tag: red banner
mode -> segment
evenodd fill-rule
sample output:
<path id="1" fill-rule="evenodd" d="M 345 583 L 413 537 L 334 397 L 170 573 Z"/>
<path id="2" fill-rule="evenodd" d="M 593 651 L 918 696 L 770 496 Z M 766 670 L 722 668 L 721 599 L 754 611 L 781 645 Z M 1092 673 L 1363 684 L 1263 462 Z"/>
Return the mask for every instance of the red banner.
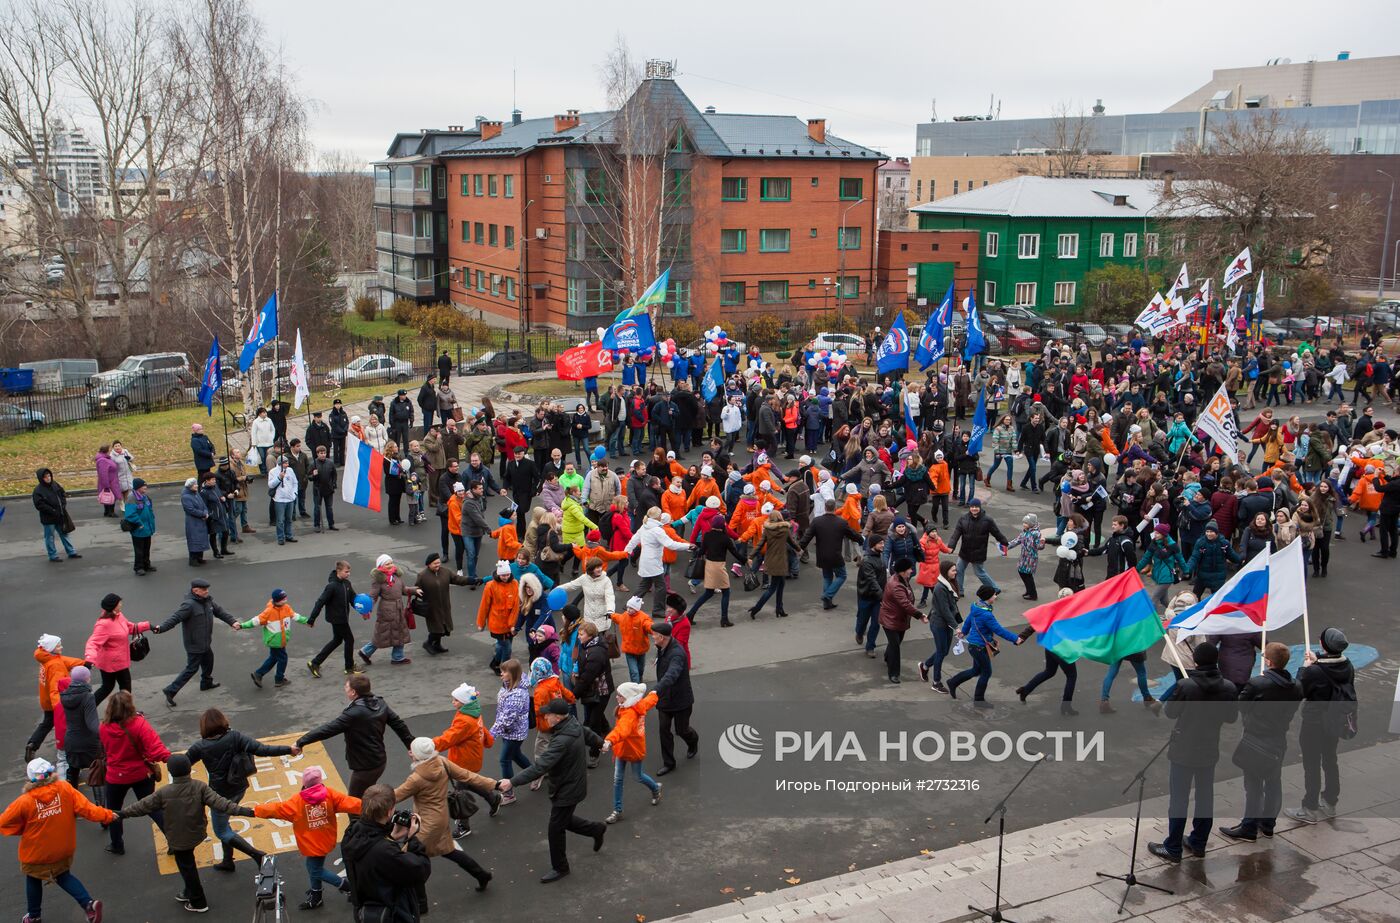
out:
<path id="1" fill-rule="evenodd" d="M 556 358 L 556 370 L 558 379 L 576 381 L 610 372 L 613 368 L 612 353 L 599 343 L 583 345 L 566 350 Z"/>

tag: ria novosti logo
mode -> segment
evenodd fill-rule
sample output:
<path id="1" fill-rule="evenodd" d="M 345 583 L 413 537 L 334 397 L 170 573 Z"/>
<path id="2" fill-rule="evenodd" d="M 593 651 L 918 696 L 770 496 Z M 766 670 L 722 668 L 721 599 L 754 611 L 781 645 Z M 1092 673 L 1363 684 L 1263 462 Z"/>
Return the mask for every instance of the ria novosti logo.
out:
<path id="1" fill-rule="evenodd" d="M 724 763 L 733 769 L 742 770 L 750 768 L 758 762 L 763 752 L 763 739 L 759 732 L 750 725 L 740 723 L 729 726 L 720 737 L 718 743 L 719 754 Z"/>

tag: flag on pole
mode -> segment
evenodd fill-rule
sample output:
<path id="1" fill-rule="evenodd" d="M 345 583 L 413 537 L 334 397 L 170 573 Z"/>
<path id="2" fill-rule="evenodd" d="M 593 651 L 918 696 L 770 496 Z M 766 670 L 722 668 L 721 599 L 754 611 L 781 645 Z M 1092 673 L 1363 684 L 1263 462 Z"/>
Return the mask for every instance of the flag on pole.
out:
<path id="1" fill-rule="evenodd" d="M 1239 302 L 1241 295 L 1240 289 L 1236 289 L 1230 305 L 1222 319 L 1222 323 L 1227 330 L 1226 340 L 1229 350 L 1233 352 L 1236 348 L 1238 341 L 1237 323 Z"/>
<path id="2" fill-rule="evenodd" d="M 906 428 L 906 440 L 917 442 L 919 437 L 918 428 L 913 416 L 912 409 L 906 395 L 902 394 L 901 399 L 903 406 L 904 421 Z"/>
<path id="3" fill-rule="evenodd" d="M 1255 318 L 1261 317 L 1264 311 L 1265 303 L 1265 286 L 1264 271 L 1261 270 L 1258 276 L 1252 313 Z"/>
<path id="4" fill-rule="evenodd" d="M 299 409 L 310 394 L 306 365 L 304 359 L 301 335 L 298 327 L 296 335 L 292 365 L 289 371 L 289 376 L 294 388 L 294 409 Z"/>
<path id="5" fill-rule="evenodd" d="M 1179 291 L 1187 289 L 1190 285 L 1190 281 L 1186 263 L 1183 263 L 1176 278 L 1168 292 L 1174 297 Z"/>
<path id="6" fill-rule="evenodd" d="M 621 312 L 616 316 L 615 321 L 620 321 L 649 314 L 651 307 L 659 307 L 664 303 L 669 284 L 669 269 L 666 269 L 649 285 L 633 306 Z"/>
<path id="7" fill-rule="evenodd" d="M 1224 274 L 1224 287 L 1228 288 L 1252 272 L 1252 262 L 1250 248 L 1246 247 L 1227 267 Z"/>
<path id="8" fill-rule="evenodd" d="M 1133 323 L 1133 324 L 1155 335 L 1159 335 L 1167 330 L 1173 324 L 1174 316 L 1167 300 L 1159 290 Z"/>
<path id="9" fill-rule="evenodd" d="M 602 337 L 602 345 L 614 352 L 625 350 L 635 353 L 640 353 L 656 347 L 656 341 L 650 315 L 645 312 L 633 316 L 621 317 L 606 329 Z"/>
<path id="10" fill-rule="evenodd" d="M 1165 634 L 1161 621 L 1137 571 L 1132 568 L 1064 599 L 1031 608 L 1025 614 L 1041 646 L 1070 663 L 1082 658 L 1108 664 L 1117 663 L 1120 659 L 1146 650 Z"/>
<path id="11" fill-rule="evenodd" d="M 973 456 L 979 455 L 982 449 L 983 439 L 987 431 L 986 390 L 985 386 L 980 390 L 978 401 L 974 412 L 968 447 L 968 452 Z"/>
<path id="12" fill-rule="evenodd" d="M 1238 462 L 1238 427 L 1230 401 L 1230 395 L 1225 385 L 1221 385 L 1199 416 L 1195 424 L 1214 440 L 1222 455 L 1232 462 Z"/>
<path id="13" fill-rule="evenodd" d="M 717 356 L 713 360 L 703 379 L 701 387 L 703 399 L 708 403 L 723 392 L 725 379 L 723 360 Z"/>
<path id="14" fill-rule="evenodd" d="M 353 434 L 347 434 L 346 459 L 341 481 L 342 497 L 346 502 L 377 512 L 381 509 L 381 491 L 385 457 L 368 443 L 359 439 Z"/>
<path id="15" fill-rule="evenodd" d="M 987 346 L 975 300 L 975 290 L 970 289 L 966 303 L 967 307 L 967 332 L 964 353 L 964 361 L 970 361 L 975 356 L 987 351 Z"/>
<path id="16" fill-rule="evenodd" d="M 198 394 L 198 402 L 206 407 L 210 417 L 212 414 L 212 405 L 214 397 L 222 386 L 221 352 L 217 335 L 213 341 L 211 348 L 203 368 L 201 378 L 201 384 Z"/>
<path id="17" fill-rule="evenodd" d="M 954 284 L 951 283 L 940 305 L 930 316 L 921 333 L 915 357 L 921 371 L 933 364 L 945 355 L 945 331 L 951 319 L 955 295 Z"/>
<path id="18" fill-rule="evenodd" d="M 246 373 L 255 360 L 258 352 L 265 344 L 275 339 L 278 335 L 278 311 L 277 296 L 274 292 L 263 306 L 254 325 L 248 334 L 240 354 L 238 368 L 240 373 Z"/>
<path id="19" fill-rule="evenodd" d="M 1301 539 L 1296 539 L 1287 546 L 1271 555 L 1266 548 L 1244 565 L 1218 590 L 1206 599 L 1178 613 L 1171 621 L 1170 627 L 1180 629 L 1179 637 L 1200 635 L 1241 634 L 1277 630 L 1303 616 L 1306 608 L 1305 565 Z"/>
<path id="20" fill-rule="evenodd" d="M 897 370 L 907 370 L 909 364 L 910 346 L 907 327 L 901 310 L 880 345 L 876 355 L 877 374 L 884 374 Z"/>
<path id="21" fill-rule="evenodd" d="M 1207 277 L 1202 283 L 1199 293 L 1199 301 L 1209 309 L 1213 298 L 1213 279 Z"/>

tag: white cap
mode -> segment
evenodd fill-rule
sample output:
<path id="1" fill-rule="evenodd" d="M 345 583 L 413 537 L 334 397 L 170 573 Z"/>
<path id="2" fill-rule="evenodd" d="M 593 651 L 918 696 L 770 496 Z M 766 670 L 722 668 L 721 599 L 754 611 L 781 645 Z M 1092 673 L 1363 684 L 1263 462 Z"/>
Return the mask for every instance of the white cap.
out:
<path id="1" fill-rule="evenodd" d="M 61 638 L 56 635 L 46 633 L 40 636 L 37 642 L 37 646 L 49 653 L 53 653 L 61 644 Z"/>
<path id="2" fill-rule="evenodd" d="M 387 554 L 382 554 L 376 558 L 375 567 L 380 568 L 393 562 L 392 558 Z"/>
<path id="3" fill-rule="evenodd" d="M 851 484 L 847 484 L 845 490 L 848 495 L 858 495 L 860 491 L 859 487 L 852 483 Z"/>
<path id="4" fill-rule="evenodd" d="M 934 454 L 935 460 L 940 460 L 945 458 L 945 453 L 941 450 L 936 450 Z"/>
<path id="5" fill-rule="evenodd" d="M 799 464 L 804 467 L 811 466 L 812 460 L 810 455 L 803 455 L 799 457 Z"/>
<path id="6" fill-rule="evenodd" d="M 820 470 L 819 476 L 819 480 L 823 481 L 827 481 L 832 479 L 832 475 L 829 470 L 824 468 Z"/>
<path id="7" fill-rule="evenodd" d="M 772 491 L 772 486 L 771 481 L 765 479 L 759 485 L 762 490 L 767 491 Z"/>
<path id="8" fill-rule="evenodd" d="M 453 483 L 452 489 L 454 493 L 464 493 L 466 489 L 463 483 L 459 481 Z"/>
<path id="9" fill-rule="evenodd" d="M 416 765 L 432 759 L 438 754 L 432 738 L 424 737 L 417 737 L 412 742 L 410 748 L 411 762 Z"/>
<path id="10" fill-rule="evenodd" d="M 707 477 L 711 477 L 713 474 L 713 470 L 712 466 L 708 465 L 703 465 L 700 469 L 701 476 Z"/>
<path id="11" fill-rule="evenodd" d="M 1140 434 L 1142 430 L 1141 426 L 1137 424 L 1132 424 L 1128 430 L 1130 434 Z"/>
<path id="12" fill-rule="evenodd" d="M 1100 418 L 1100 422 L 1107 424 L 1111 423 L 1113 418 L 1112 418 L 1111 414 L 1104 413 Z"/>
<path id="13" fill-rule="evenodd" d="M 673 451 L 669 451 L 665 454 L 668 460 L 676 460 L 676 453 Z"/>
<path id="14" fill-rule="evenodd" d="M 626 608 L 629 610 L 636 610 L 640 611 L 644 605 L 643 599 L 639 596 L 631 596 L 626 603 Z"/>
<path id="15" fill-rule="evenodd" d="M 743 494 L 747 495 L 751 495 L 755 493 L 755 489 L 753 483 L 748 483 L 744 485 Z"/>
<path id="16" fill-rule="evenodd" d="M 771 502 L 769 503 L 765 503 L 761 508 L 761 513 L 767 515 L 774 511 L 775 507 Z"/>
<path id="17" fill-rule="evenodd" d="M 50 762 L 43 758 L 35 758 L 28 763 L 26 769 L 26 774 L 29 781 L 34 782 L 42 781 L 53 775 L 55 771 L 55 767 Z"/>
<path id="18" fill-rule="evenodd" d="M 465 682 L 464 682 L 453 690 L 452 695 L 453 699 L 462 704 L 468 704 L 477 699 L 478 693 L 476 688 Z"/>
<path id="19" fill-rule="evenodd" d="M 638 703 L 647 693 L 646 684 L 629 682 L 617 685 L 616 693 L 622 698 L 622 707 L 629 707 Z"/>
<path id="20" fill-rule="evenodd" d="M 705 504 L 707 508 L 713 509 L 717 509 L 721 506 L 721 502 L 718 496 L 711 495 L 706 498 Z"/>
<path id="21" fill-rule="evenodd" d="M 495 568 L 496 575 L 503 576 L 511 576 L 511 567 L 509 562 L 505 561 L 498 561 Z"/>

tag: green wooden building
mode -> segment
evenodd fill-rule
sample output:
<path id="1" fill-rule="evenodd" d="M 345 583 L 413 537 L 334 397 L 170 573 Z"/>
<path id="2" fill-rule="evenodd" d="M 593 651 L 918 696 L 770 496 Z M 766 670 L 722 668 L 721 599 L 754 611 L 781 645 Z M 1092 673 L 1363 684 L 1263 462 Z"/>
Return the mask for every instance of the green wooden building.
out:
<path id="1" fill-rule="evenodd" d="M 1019 305 L 1046 310 L 1082 309 L 1086 296 L 1083 281 L 1087 273 L 1110 264 L 1127 264 L 1157 273 L 1184 254 L 1183 242 L 1170 242 L 1155 220 L 1162 188 L 1161 181 L 1140 179 L 1076 179 L 1023 176 L 913 207 L 920 229 L 967 229 L 979 231 L 978 294 L 982 307 Z"/>

